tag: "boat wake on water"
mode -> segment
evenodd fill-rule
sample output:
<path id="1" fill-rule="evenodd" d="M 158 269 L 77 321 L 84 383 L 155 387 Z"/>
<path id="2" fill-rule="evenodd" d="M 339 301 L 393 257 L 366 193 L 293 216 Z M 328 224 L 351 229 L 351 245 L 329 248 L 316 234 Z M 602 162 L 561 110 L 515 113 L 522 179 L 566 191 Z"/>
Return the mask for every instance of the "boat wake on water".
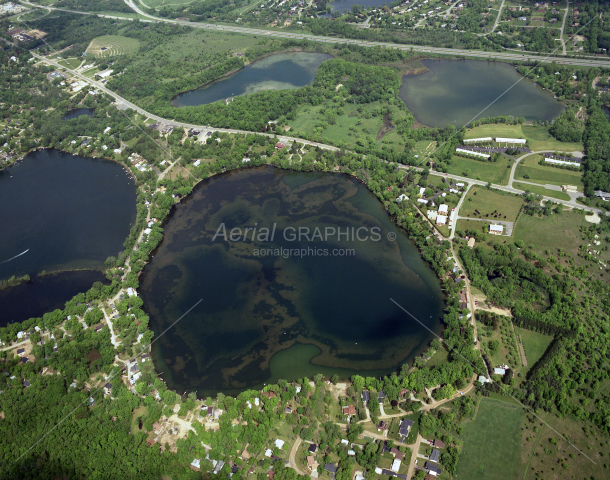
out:
<path id="1" fill-rule="evenodd" d="M 28 249 L 23 252 L 7 260 L 0 262 L 0 265 L 8 262 L 22 255 L 23 255 L 29 251 L 29 249 Z"/>

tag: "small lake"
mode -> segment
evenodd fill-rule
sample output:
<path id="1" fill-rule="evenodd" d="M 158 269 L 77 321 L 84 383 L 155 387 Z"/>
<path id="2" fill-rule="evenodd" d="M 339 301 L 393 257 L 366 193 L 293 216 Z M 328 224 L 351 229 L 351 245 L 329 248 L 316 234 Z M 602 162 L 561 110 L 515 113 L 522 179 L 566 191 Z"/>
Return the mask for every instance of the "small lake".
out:
<path id="1" fill-rule="evenodd" d="M 101 269 L 107 256 L 115 256 L 124 249 L 123 244 L 136 217 L 136 190 L 134 182 L 122 166 L 114 162 L 83 157 L 50 149 L 30 153 L 20 162 L 0 172 L 0 205 L 4 206 L 0 220 L 0 280 L 27 274 L 33 276 L 44 270 L 48 272 L 81 269 Z"/>
<path id="2" fill-rule="evenodd" d="M 22 283 L 16 286 L 0 290 L 0 310 L 2 314 L 0 318 L 0 328 L 10 323 L 21 322 L 30 318 L 42 317 L 45 313 L 64 308 L 66 302 L 79 293 L 88 291 L 95 282 L 108 283 L 102 271 L 88 270 L 65 272 L 34 277 L 30 283 Z"/>
<path id="3" fill-rule="evenodd" d="M 292 380 L 317 373 L 347 377 L 360 372 L 377 376 L 390 372 L 423 351 L 434 337 L 392 303 L 390 297 L 401 303 L 433 331 L 440 333 L 444 300 L 437 277 L 404 232 L 393 223 L 380 202 L 361 184 L 345 175 L 288 172 L 270 167 L 261 167 L 230 172 L 201 182 L 192 194 L 173 209 L 164 228 L 164 239 L 141 278 L 141 294 L 155 334 L 163 332 L 201 299 L 199 305 L 152 344 L 152 356 L 157 370 L 172 389 L 196 391 L 201 397 L 219 392 L 233 393 L 281 379 Z M 235 242 L 216 235 L 223 224 L 228 229 L 250 227 L 276 229 L 272 239 L 258 236 Z M 291 240 L 290 229 L 308 228 L 314 233 L 316 227 L 330 237 Z M 372 237 L 361 241 L 344 233 L 363 227 Z M 333 255 L 333 249 L 354 249 L 354 255 Z M 340 239 L 331 231 L 340 227 L 345 235 Z M 260 252 L 284 248 L 267 256 Z M 307 253 L 297 255 L 294 248 Z"/>
<path id="4" fill-rule="evenodd" d="M 561 114 L 565 106 L 553 98 L 553 94 L 520 75 L 513 66 L 505 63 L 470 60 L 423 60 L 422 64 L 429 69 L 425 74 L 404 76 L 400 94 L 401 98 L 420 123 L 434 127 L 444 127 L 450 124 L 460 127 L 477 118 L 504 116 L 524 117 L 530 121 L 550 120 Z"/>
<path id="5" fill-rule="evenodd" d="M 250 94 L 265 90 L 273 90 L 294 89 L 313 84 L 318 67 L 324 61 L 333 57 L 331 55 L 318 53 L 294 52 L 273 55 L 263 58 L 252 63 L 230 76 L 222 78 L 202 88 L 183 93 L 175 97 L 172 101 L 172 105 L 179 107 L 186 106 L 193 106 L 211 103 L 231 97 Z"/>
<path id="6" fill-rule="evenodd" d="M 340 11 L 344 12 L 349 10 L 350 12 L 353 5 L 357 5 L 364 8 L 374 8 L 386 4 L 389 6 L 388 0 L 335 0 L 329 5 L 332 7 L 332 11 Z"/>
<path id="7" fill-rule="evenodd" d="M 77 118 L 82 115 L 91 116 L 92 116 L 94 111 L 92 109 L 86 108 L 80 108 L 78 109 L 72 110 L 67 112 L 66 115 L 61 119 L 66 120 Z"/>

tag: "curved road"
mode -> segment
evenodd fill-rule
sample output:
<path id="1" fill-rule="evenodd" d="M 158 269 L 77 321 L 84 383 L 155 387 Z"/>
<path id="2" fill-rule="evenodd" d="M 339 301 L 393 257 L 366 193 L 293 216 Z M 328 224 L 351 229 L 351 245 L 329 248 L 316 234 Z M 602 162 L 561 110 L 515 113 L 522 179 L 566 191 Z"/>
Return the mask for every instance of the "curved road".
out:
<path id="1" fill-rule="evenodd" d="M 550 63 L 554 62 L 578 66 L 610 66 L 610 60 L 594 60 L 563 57 L 553 57 L 543 54 L 538 55 L 501 52 L 478 52 L 469 50 L 413 45 L 398 44 L 387 42 L 367 41 L 355 39 L 321 36 L 309 34 L 285 31 L 278 31 L 228 25 L 205 23 L 195 23 L 156 17 L 143 11 L 131 0 L 124 0 L 127 5 L 140 15 L 147 18 L 147 20 L 137 19 L 144 22 L 163 22 L 176 24 L 189 27 L 245 34 L 258 35 L 281 38 L 307 40 L 315 42 L 338 44 L 355 44 L 366 47 L 382 46 L 396 49 L 455 56 L 482 58 L 487 58 L 508 61 L 536 61 L 544 63 Z M 23 0 L 23 4 L 37 8 L 51 9 L 71 13 L 87 15 L 96 15 L 100 17 L 119 20 L 132 21 L 136 19 L 126 17 L 109 15 L 50 7 L 45 7 Z"/>

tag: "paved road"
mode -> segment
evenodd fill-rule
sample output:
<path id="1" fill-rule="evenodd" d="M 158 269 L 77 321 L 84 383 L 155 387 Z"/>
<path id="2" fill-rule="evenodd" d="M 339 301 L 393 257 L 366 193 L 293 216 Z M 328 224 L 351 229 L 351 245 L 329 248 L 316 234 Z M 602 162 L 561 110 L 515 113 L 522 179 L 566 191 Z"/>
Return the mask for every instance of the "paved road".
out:
<path id="1" fill-rule="evenodd" d="M 566 43 L 563 39 L 563 35 L 565 30 L 565 25 L 569 10 L 569 0 L 566 0 L 567 4 L 566 6 L 566 10 L 562 21 L 562 25 L 560 29 L 560 39 L 559 37 L 562 47 L 562 55 L 567 55 L 566 47 Z"/>
<path id="2" fill-rule="evenodd" d="M 610 58 L 602 60 L 579 59 L 568 57 L 550 57 L 545 54 L 538 55 L 503 52 L 478 52 L 470 50 L 399 44 L 384 42 L 367 41 L 354 39 L 320 36 L 290 31 L 280 31 L 206 23 L 194 23 L 187 21 L 181 21 L 156 17 L 143 11 L 131 0 L 124 0 L 135 12 L 148 19 L 138 19 L 144 22 L 161 22 L 172 23 L 189 27 L 221 31 L 291 39 L 298 39 L 335 44 L 355 44 L 366 47 L 382 46 L 404 50 L 464 57 L 486 58 L 508 61 L 535 61 L 545 63 L 555 62 L 565 64 L 580 66 L 599 66 L 610 67 Z M 129 21 L 135 20 L 131 18 L 50 7 L 45 7 L 23 0 L 22 3 L 29 6 L 86 15 L 96 15 L 100 17 Z"/>
<path id="3" fill-rule="evenodd" d="M 466 197 L 471 186 L 471 184 L 467 183 L 465 188 L 459 201 L 455 209 L 451 213 L 452 224 L 449 239 L 452 240 L 455 236 L 455 231 L 457 223 L 459 211 Z"/>
<path id="4" fill-rule="evenodd" d="M 498 14 L 495 21 L 492 30 L 488 33 L 493 33 L 497 27 L 500 20 L 501 15 L 503 7 L 504 7 L 504 1 L 506 0 L 502 0 L 502 2 L 499 8 Z"/>

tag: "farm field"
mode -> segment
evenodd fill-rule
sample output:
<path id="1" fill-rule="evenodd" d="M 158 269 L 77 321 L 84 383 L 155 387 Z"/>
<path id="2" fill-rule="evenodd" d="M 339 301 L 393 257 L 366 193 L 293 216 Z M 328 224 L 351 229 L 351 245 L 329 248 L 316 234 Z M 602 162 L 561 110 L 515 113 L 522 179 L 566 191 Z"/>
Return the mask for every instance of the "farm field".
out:
<path id="1" fill-rule="evenodd" d="M 574 185 L 578 187 L 578 191 L 583 191 L 582 176 L 581 172 L 540 165 L 538 162 L 542 159 L 542 155 L 532 155 L 519 162 L 516 170 L 515 179 L 523 179 L 533 182 L 546 183 L 556 185 Z"/>
<path id="2" fill-rule="evenodd" d="M 107 57 L 132 54 L 133 53 L 137 53 L 140 47 L 140 43 L 137 39 L 116 35 L 107 35 L 94 38 L 86 49 L 86 54 L 98 57 Z"/>
<path id="3" fill-rule="evenodd" d="M 511 221 L 515 221 L 521 207 L 524 203 L 523 199 L 510 194 L 480 187 L 474 187 L 470 191 L 460 210 L 460 216 L 485 219 L 492 221 L 496 220 Z M 498 216 L 494 218 L 495 211 Z M 476 211 L 480 212 L 477 215 Z"/>
<path id="4" fill-rule="evenodd" d="M 553 337 L 551 336 L 542 334 L 515 326 L 515 333 L 522 339 L 528 366 L 522 367 L 521 372 L 524 376 L 529 371 L 542 356 L 552 341 Z"/>
<path id="5" fill-rule="evenodd" d="M 455 175 L 466 176 L 470 178 L 477 179 L 499 185 L 507 185 L 510 171 L 507 167 L 511 165 L 512 160 L 508 159 L 501 159 L 497 162 L 487 162 L 465 158 L 463 157 L 453 156 L 450 165 L 448 166 L 447 173 Z"/>
<path id="6" fill-rule="evenodd" d="M 492 137 L 524 138 L 528 140 L 531 151 L 561 151 L 565 152 L 582 151 L 583 147 L 582 143 L 558 142 L 548 131 L 548 127 L 540 125 L 515 125 L 495 124 L 479 125 L 465 132 L 464 139 L 493 136 Z"/>
<path id="7" fill-rule="evenodd" d="M 519 189 L 530 192 L 535 194 L 540 195 L 546 196 L 568 201 L 570 200 L 570 196 L 566 193 L 558 191 L 552 190 L 547 189 L 542 186 L 537 186 L 518 182 L 514 182 L 513 185 L 514 188 Z"/>
<path id="8" fill-rule="evenodd" d="M 483 397 L 480 402 L 475 420 L 464 423 L 463 433 L 460 437 L 463 441 L 463 447 L 457 467 L 455 478 L 462 479 L 508 480 L 522 478 L 523 470 L 520 460 L 520 429 L 524 414 L 521 408 L 502 401 Z"/>

